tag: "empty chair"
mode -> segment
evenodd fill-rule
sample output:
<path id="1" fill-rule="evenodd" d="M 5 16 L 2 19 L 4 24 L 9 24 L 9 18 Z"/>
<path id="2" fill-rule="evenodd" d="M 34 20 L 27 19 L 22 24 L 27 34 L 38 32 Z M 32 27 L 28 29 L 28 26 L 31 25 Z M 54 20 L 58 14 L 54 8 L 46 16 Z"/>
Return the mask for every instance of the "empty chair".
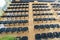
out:
<path id="1" fill-rule="evenodd" d="M 28 23 L 28 20 L 23 20 L 22 22 L 24 23 Z"/>
<path id="2" fill-rule="evenodd" d="M 53 24 L 50 24 L 50 26 L 51 28 L 55 28 Z"/>
<path id="3" fill-rule="evenodd" d="M 22 31 L 22 27 L 18 27 L 17 29 L 17 33 Z"/>
<path id="4" fill-rule="evenodd" d="M 47 37 L 50 38 L 54 38 L 53 34 L 51 33 L 47 33 Z"/>
<path id="5" fill-rule="evenodd" d="M 35 25 L 34 28 L 36 29 L 40 29 L 39 26 L 40 25 Z"/>
<path id="6" fill-rule="evenodd" d="M 57 26 L 55 27 L 60 28 L 60 25 L 58 24 L 55 25 Z"/>
<path id="7" fill-rule="evenodd" d="M 5 32 L 5 28 L 1 28 L 0 30 L 0 34 L 1 33 Z"/>
<path id="8" fill-rule="evenodd" d="M 26 36 L 24 36 L 20 39 L 23 40 L 28 40 L 28 37 Z"/>
<path id="9" fill-rule="evenodd" d="M 41 40 L 41 35 L 40 34 L 36 34 L 35 37 L 36 40 Z"/>
<path id="10" fill-rule="evenodd" d="M 44 25 L 40 25 L 39 27 L 40 29 L 44 29 L 46 27 Z"/>
<path id="11" fill-rule="evenodd" d="M 6 28 L 5 32 L 8 33 L 6 32 L 11 32 L 11 28 Z"/>
<path id="12" fill-rule="evenodd" d="M 59 37 L 60 39 L 60 32 L 58 32 Z"/>
<path id="13" fill-rule="evenodd" d="M 45 27 L 46 28 L 48 28 L 49 30 L 50 26 L 51 25 L 46 24 Z"/>
<path id="14" fill-rule="evenodd" d="M 57 32 L 53 32 L 53 36 L 57 38 L 59 38 L 59 34 Z"/>
<path id="15" fill-rule="evenodd" d="M 22 30 L 23 32 L 28 31 L 28 27 L 23 27 Z"/>
<path id="16" fill-rule="evenodd" d="M 17 27 L 16 29 L 15 27 L 11 29 L 12 34 L 13 32 L 17 32 Z"/>
<path id="17" fill-rule="evenodd" d="M 46 39 L 47 37 L 46 33 L 42 33 L 41 36 L 41 38 Z"/>

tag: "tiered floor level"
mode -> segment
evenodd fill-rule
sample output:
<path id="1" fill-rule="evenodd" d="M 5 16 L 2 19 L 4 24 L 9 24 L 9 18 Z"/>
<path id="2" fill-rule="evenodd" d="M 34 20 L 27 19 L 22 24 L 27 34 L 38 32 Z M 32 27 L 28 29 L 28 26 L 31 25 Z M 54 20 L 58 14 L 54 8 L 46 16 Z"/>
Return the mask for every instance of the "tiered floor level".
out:
<path id="1" fill-rule="evenodd" d="M 29 2 L 29 3 L 19 3 L 19 2 L 16 2 L 16 3 L 13 2 L 13 3 L 9 4 L 10 6 L 7 9 L 6 11 L 4 11 L 5 12 L 3 16 L 1 16 L 2 20 L 0 20 L 0 24 L 4 24 L 4 26 L 6 26 L 7 28 L 2 28 L 2 29 L 0 29 L 1 31 L 0 31 L 0 38 L 1 36 L 8 35 L 8 34 L 13 35 L 14 37 L 23 37 L 24 38 L 23 36 L 26 36 L 26 40 L 37 40 L 38 39 L 40 40 L 41 39 L 42 40 L 46 39 L 46 40 L 60 40 L 60 38 L 59 38 L 60 37 L 60 16 L 59 15 L 60 15 L 60 3 L 55 3 L 55 2 Z M 57 36 L 58 34 L 59 36 Z M 22 40 L 24 40 L 23 38 Z M 46 38 L 47 38 L 47 39 Z"/>

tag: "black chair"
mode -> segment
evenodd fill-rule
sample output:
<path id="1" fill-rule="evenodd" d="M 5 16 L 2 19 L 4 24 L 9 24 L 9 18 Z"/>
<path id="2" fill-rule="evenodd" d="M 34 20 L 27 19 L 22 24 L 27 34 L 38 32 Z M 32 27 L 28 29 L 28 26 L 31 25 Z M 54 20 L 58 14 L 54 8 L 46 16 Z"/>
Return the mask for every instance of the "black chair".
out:
<path id="1" fill-rule="evenodd" d="M 15 27 L 11 29 L 12 34 L 13 32 L 17 32 L 17 27 L 16 29 Z"/>
<path id="2" fill-rule="evenodd" d="M 39 28 L 40 26 L 39 25 L 35 25 L 34 28 L 37 29 L 41 29 Z"/>
<path id="3" fill-rule="evenodd" d="M 59 38 L 59 34 L 57 32 L 53 32 L 53 36 L 57 38 Z"/>
<path id="4" fill-rule="evenodd" d="M 24 36 L 20 39 L 23 40 L 28 40 L 28 37 L 26 36 Z"/>
<path id="5" fill-rule="evenodd" d="M 1 33 L 5 32 L 5 28 L 1 28 L 0 30 L 0 34 Z"/>
<path id="6" fill-rule="evenodd" d="M 58 32 L 59 37 L 60 39 L 60 32 Z"/>
<path id="7" fill-rule="evenodd" d="M 47 33 L 47 37 L 50 38 L 54 38 L 53 34 L 51 33 Z"/>
<path id="8" fill-rule="evenodd" d="M 50 29 L 50 25 L 46 24 L 45 27 L 46 28 Z"/>
<path id="9" fill-rule="evenodd" d="M 21 29 L 23 32 L 28 31 L 28 27 L 24 27 Z"/>
<path id="10" fill-rule="evenodd" d="M 7 32 L 5 33 L 11 32 L 11 28 L 6 28 L 5 32 Z"/>
<path id="11" fill-rule="evenodd" d="M 41 36 L 41 38 L 46 39 L 47 37 L 46 33 L 42 33 Z"/>
<path id="12" fill-rule="evenodd" d="M 35 37 L 36 40 L 40 40 L 41 39 L 41 35 L 40 34 L 36 34 Z"/>
<path id="13" fill-rule="evenodd" d="M 28 20 L 23 20 L 23 23 L 28 23 Z"/>
<path id="14" fill-rule="evenodd" d="M 56 24 L 58 29 L 59 27 L 60 29 L 60 25 L 58 24 Z"/>
<path id="15" fill-rule="evenodd" d="M 18 27 L 17 29 L 17 33 L 22 31 L 22 27 Z"/>
<path id="16" fill-rule="evenodd" d="M 51 28 L 55 28 L 53 24 L 50 24 L 50 26 Z"/>
<path id="17" fill-rule="evenodd" d="M 40 25 L 39 27 L 40 29 L 44 29 L 46 27 L 44 25 Z"/>

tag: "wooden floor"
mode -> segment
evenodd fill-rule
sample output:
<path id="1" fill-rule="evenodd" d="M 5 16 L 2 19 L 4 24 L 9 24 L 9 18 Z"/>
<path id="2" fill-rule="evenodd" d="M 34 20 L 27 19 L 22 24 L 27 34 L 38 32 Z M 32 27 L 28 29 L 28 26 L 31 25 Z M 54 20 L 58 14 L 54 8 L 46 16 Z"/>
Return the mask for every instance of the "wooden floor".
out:
<path id="1" fill-rule="evenodd" d="M 56 32 L 60 32 L 60 28 L 56 28 L 52 29 L 53 28 L 47 29 L 42 29 L 38 30 L 34 29 L 34 25 L 47 24 L 60 24 L 60 19 L 58 18 L 60 18 L 57 14 L 55 10 L 54 12 L 54 8 L 52 8 L 50 4 L 52 3 L 50 3 L 46 2 L 48 3 L 44 2 L 45 3 L 41 2 L 29 2 L 29 14 L 28 12 L 29 16 L 28 18 L 27 18 L 29 22 L 26 24 L 24 25 L 27 25 L 29 29 L 27 32 L 23 32 L 17 33 L 16 32 L 12 34 L 13 33 L 6 33 L 8 34 L 4 33 L 0 34 L 0 37 L 7 35 L 11 35 L 15 37 L 18 36 L 28 36 L 28 40 L 35 40 L 35 34 L 40 33 L 38 34 L 44 33 L 46 33 L 53 32 L 51 33 Z M 34 11 L 33 13 L 32 3 L 33 4 L 40 4 L 38 3 L 42 4 L 46 3 L 49 7 L 51 9 L 50 13 L 51 12 L 54 14 L 51 16 L 38 16 L 38 18 L 41 17 L 42 18 L 46 18 L 51 17 L 52 18 L 53 17 L 57 19 L 56 21 L 42 21 L 36 22 L 32 20 L 37 17 L 33 16 Z M 60 40 L 60 38 L 52 38 L 54 39 L 49 38 L 45 40 Z M 13 25 L 11 26 L 6 25 L 6 27 L 13 27 Z M 19 25 L 22 26 L 23 26 L 23 24 Z M 18 26 L 17 24 L 15 27 Z M 46 39 L 41 39 L 44 40 Z M 2 17 L 2 19 L 3 19 L 3 18 Z"/>

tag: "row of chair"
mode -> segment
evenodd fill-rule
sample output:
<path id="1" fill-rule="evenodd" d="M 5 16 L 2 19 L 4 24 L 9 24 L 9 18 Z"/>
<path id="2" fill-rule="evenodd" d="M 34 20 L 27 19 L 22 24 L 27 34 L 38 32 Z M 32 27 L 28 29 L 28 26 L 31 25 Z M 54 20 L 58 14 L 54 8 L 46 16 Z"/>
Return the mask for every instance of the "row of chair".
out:
<path id="1" fill-rule="evenodd" d="M 56 5 L 58 6 L 51 6 L 54 8 L 60 8 L 60 5 Z"/>
<path id="2" fill-rule="evenodd" d="M 22 15 L 5 15 L 0 17 L 28 17 L 28 14 L 22 14 L 24 15 L 20 14 Z"/>
<path id="3" fill-rule="evenodd" d="M 19 28 L 14 27 L 12 28 L 1 28 L 0 30 L 0 34 L 4 32 L 6 33 L 11 32 L 11 33 L 18 32 L 16 33 L 20 32 L 24 32 L 28 31 L 28 27 L 17 27 Z"/>
<path id="4" fill-rule="evenodd" d="M 28 8 L 28 6 L 24 6 L 20 7 L 21 6 L 17 7 L 8 7 L 8 9 L 18 9 L 23 8 L 21 9 L 26 8 L 24 9 Z"/>
<path id="5" fill-rule="evenodd" d="M 50 11 L 52 9 L 33 9 L 33 11 Z"/>
<path id="6" fill-rule="evenodd" d="M 15 21 L 0 21 L 0 24 L 10 24 L 21 23 L 28 23 L 28 20 L 17 20 Z"/>
<path id="7" fill-rule="evenodd" d="M 42 39 L 53 38 L 60 38 L 60 32 L 54 32 L 52 33 L 50 32 L 48 33 L 36 34 L 35 37 L 36 40 Z"/>
<path id="8" fill-rule="evenodd" d="M 22 36 L 24 37 L 16 37 L 16 39 L 14 40 L 28 40 L 28 37 L 26 36 Z"/>
<path id="9" fill-rule="evenodd" d="M 33 8 L 48 8 L 48 6 L 33 6 Z"/>
<path id="10" fill-rule="evenodd" d="M 28 12 L 28 10 L 16 10 L 12 11 L 4 11 L 5 13 L 12 12 Z"/>
<path id="11" fill-rule="evenodd" d="M 32 15 L 37 16 L 40 15 L 38 16 L 45 15 L 54 15 L 51 13 L 42 13 L 40 14 L 34 14 Z"/>
<path id="12" fill-rule="evenodd" d="M 54 28 L 60 28 L 60 25 L 58 24 L 46 24 L 44 25 L 35 25 L 34 28 L 36 29 L 40 29 L 49 28 L 47 29 Z"/>
<path id="13" fill-rule="evenodd" d="M 34 2 L 34 0 L 23 0 L 17 1 L 13 0 L 12 3 L 23 3 Z"/>
<path id="14" fill-rule="evenodd" d="M 34 21 L 48 21 L 57 20 L 55 18 L 35 18 Z"/>
<path id="15" fill-rule="evenodd" d="M 30 5 L 28 3 L 24 4 L 25 3 L 21 4 L 23 3 L 19 4 L 10 4 L 10 6 L 17 6 L 26 5 Z"/>
<path id="16" fill-rule="evenodd" d="M 54 2 L 56 0 L 38 0 L 38 2 Z"/>
<path id="17" fill-rule="evenodd" d="M 43 3 L 45 4 L 41 3 L 43 4 L 38 3 L 40 4 L 31 4 L 34 6 L 43 5 L 47 5 L 47 3 Z"/>

